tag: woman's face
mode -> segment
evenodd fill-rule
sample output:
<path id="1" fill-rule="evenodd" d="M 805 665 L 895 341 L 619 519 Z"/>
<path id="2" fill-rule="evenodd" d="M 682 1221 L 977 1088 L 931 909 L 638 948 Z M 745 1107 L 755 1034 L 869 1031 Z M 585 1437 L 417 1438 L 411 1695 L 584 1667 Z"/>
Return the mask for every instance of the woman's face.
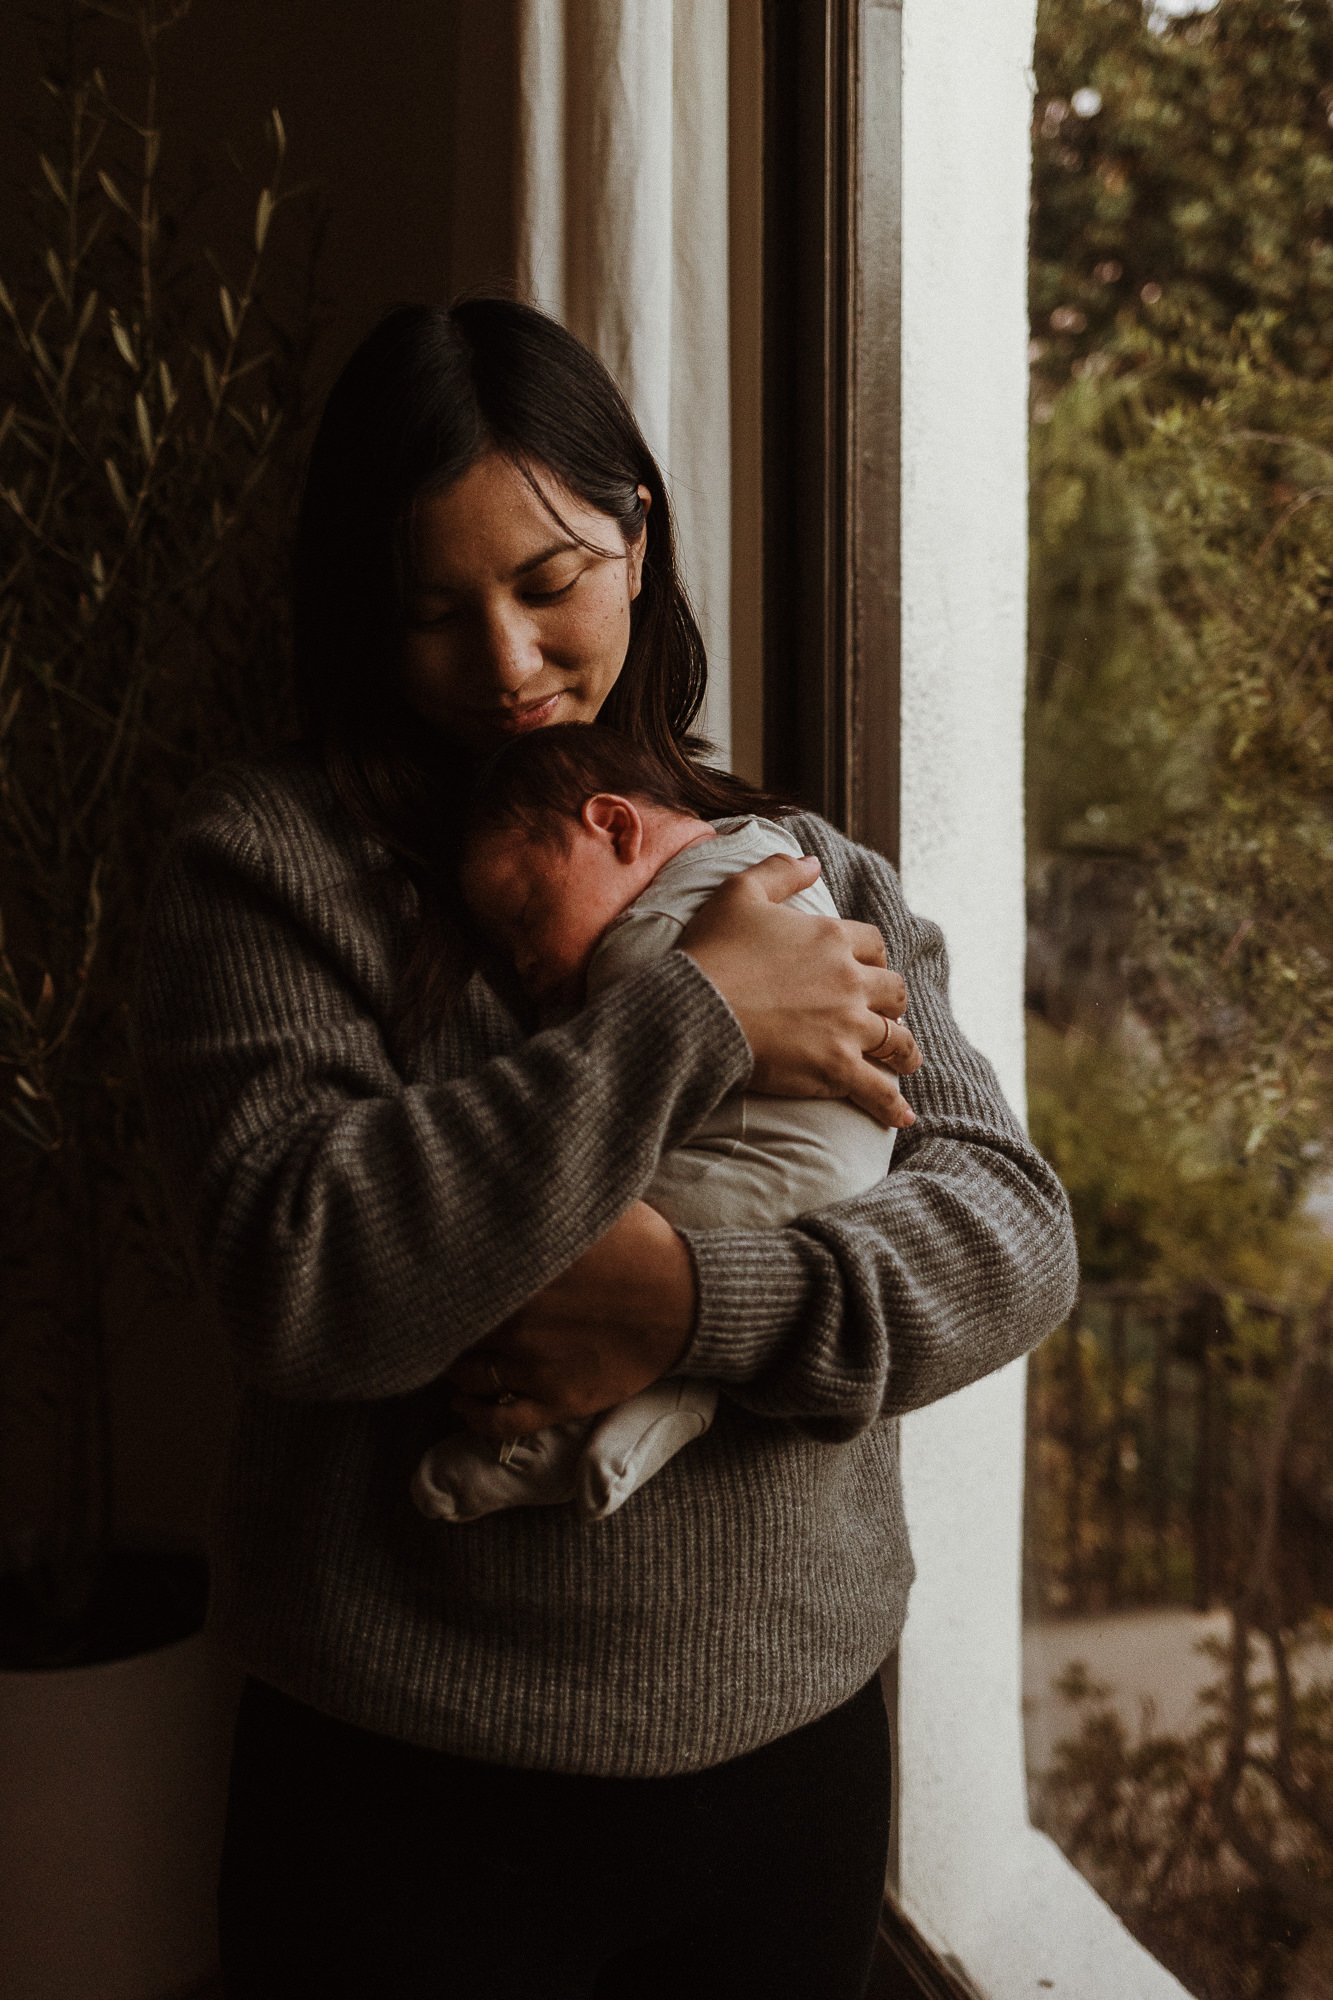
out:
<path id="1" fill-rule="evenodd" d="M 567 527 L 607 554 L 592 553 L 559 527 L 520 472 L 495 452 L 480 459 L 447 490 L 419 501 L 413 517 L 412 576 L 403 664 L 403 689 L 414 710 L 476 756 L 486 755 L 515 734 L 554 722 L 593 722 L 623 666 L 630 638 L 630 608 L 639 591 L 645 532 L 630 546 L 613 520 L 575 497 L 548 472 L 534 470 Z"/>

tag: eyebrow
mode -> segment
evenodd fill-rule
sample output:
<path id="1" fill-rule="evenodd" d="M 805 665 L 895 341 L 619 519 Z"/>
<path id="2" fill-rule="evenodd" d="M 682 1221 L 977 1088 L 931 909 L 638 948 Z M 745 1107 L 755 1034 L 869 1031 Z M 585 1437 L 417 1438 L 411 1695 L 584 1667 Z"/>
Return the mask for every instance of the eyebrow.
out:
<path id="1" fill-rule="evenodd" d="M 583 545 L 571 539 L 561 539 L 551 544 L 523 561 L 509 574 L 513 578 L 521 577 L 539 568 L 559 554 L 576 551 Z M 451 595 L 452 585 L 419 581 L 414 586 L 419 593 L 427 595 Z"/>
<path id="2" fill-rule="evenodd" d="M 517 577 L 526 574 L 539 567 L 559 554 L 575 550 L 581 545 L 567 537 L 553 543 L 518 566 L 511 574 Z"/>

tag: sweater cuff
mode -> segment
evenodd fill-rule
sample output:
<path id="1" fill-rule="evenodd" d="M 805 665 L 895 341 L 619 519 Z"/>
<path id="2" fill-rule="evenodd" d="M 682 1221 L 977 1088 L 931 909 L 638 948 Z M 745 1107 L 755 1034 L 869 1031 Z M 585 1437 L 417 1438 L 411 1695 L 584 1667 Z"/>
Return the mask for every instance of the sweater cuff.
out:
<path id="1" fill-rule="evenodd" d="M 798 1338 L 803 1325 L 807 1324 L 822 1285 L 827 1282 L 829 1259 L 820 1244 L 791 1230 L 778 1229 L 770 1231 L 720 1230 L 682 1232 L 694 1263 L 698 1302 L 695 1338 L 671 1373 L 737 1383 L 754 1379 Z"/>

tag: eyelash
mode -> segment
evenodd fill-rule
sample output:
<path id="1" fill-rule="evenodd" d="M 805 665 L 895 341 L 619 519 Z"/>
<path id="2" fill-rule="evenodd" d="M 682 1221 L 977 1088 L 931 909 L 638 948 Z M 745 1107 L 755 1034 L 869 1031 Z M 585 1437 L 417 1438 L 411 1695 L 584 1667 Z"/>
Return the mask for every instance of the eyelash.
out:
<path id="1" fill-rule="evenodd" d="M 525 601 L 536 606 L 544 606 L 557 603 L 569 595 L 580 580 L 581 571 L 567 584 L 556 590 L 545 592 L 525 592 Z M 453 617 L 453 611 L 442 611 L 432 618 L 414 620 L 412 629 L 427 632 L 444 627 Z"/>
<path id="2" fill-rule="evenodd" d="M 532 592 L 526 593 L 527 601 L 537 605 L 544 605 L 554 603 L 569 595 L 579 580 L 577 575 L 567 584 L 559 589 L 547 592 Z"/>

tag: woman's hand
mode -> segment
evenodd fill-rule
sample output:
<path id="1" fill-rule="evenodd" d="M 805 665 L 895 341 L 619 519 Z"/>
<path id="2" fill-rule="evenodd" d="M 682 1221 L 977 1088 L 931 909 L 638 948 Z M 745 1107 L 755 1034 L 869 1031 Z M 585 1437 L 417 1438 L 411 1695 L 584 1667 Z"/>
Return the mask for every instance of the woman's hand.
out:
<path id="1" fill-rule="evenodd" d="M 923 1060 L 911 1032 L 899 1021 L 908 999 L 901 975 L 888 969 L 882 936 L 870 925 L 783 908 L 784 900 L 817 880 L 818 860 L 775 855 L 725 881 L 686 925 L 680 943 L 723 994 L 739 1021 L 755 1057 L 750 1089 L 776 1096 L 848 1098 L 887 1127 L 906 1127 L 915 1121 L 893 1074 L 910 1075 Z"/>
<path id="2" fill-rule="evenodd" d="M 451 1405 L 475 1433 L 497 1439 L 526 1436 L 550 1424 L 595 1414 L 621 1402 L 657 1380 L 678 1362 L 692 1338 L 697 1304 L 693 1266 L 685 1243 L 656 1211 L 638 1202 L 588 1251 L 508 1321 L 458 1360 L 446 1377 L 455 1390 Z"/>

